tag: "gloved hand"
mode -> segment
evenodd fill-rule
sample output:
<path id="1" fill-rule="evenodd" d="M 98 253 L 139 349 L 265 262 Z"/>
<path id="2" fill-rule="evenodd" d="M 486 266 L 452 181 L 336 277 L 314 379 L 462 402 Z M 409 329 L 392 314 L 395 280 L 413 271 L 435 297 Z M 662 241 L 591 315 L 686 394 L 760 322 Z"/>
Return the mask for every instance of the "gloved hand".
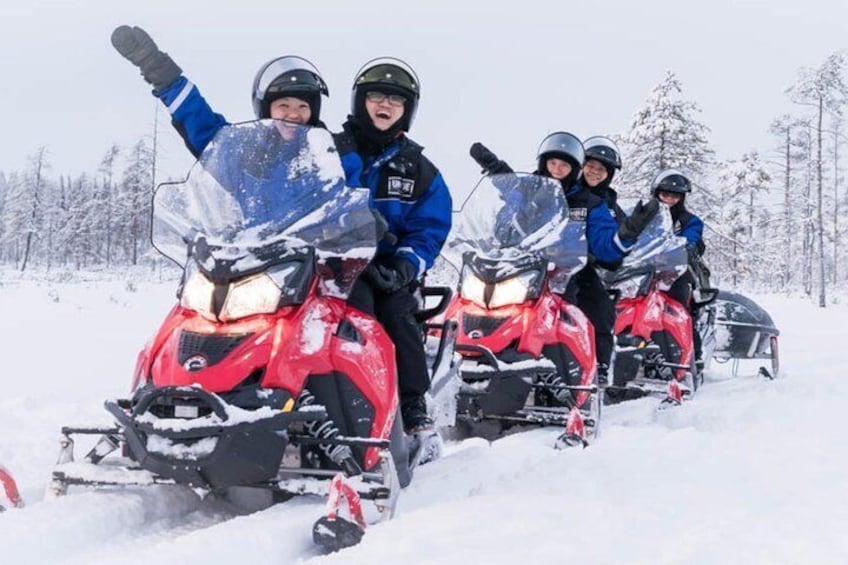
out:
<path id="1" fill-rule="evenodd" d="M 116 50 L 125 58 L 139 68 L 145 81 L 152 85 L 157 92 L 163 90 L 180 77 L 182 70 L 168 55 L 160 50 L 150 36 L 142 28 L 123 25 L 114 30 L 111 37 L 111 41 Z"/>
<path id="2" fill-rule="evenodd" d="M 378 243 L 384 240 L 391 245 L 394 245 L 397 241 L 397 237 L 389 231 L 389 224 L 385 217 L 378 211 L 374 209 L 370 209 L 374 217 L 376 230 L 376 239 Z"/>
<path id="3" fill-rule="evenodd" d="M 483 173 L 492 175 L 499 174 L 512 173 L 513 171 L 509 165 L 500 159 L 491 151 L 481 143 L 475 142 L 470 148 L 470 155 L 483 169 Z"/>
<path id="4" fill-rule="evenodd" d="M 651 198 L 646 205 L 640 200 L 628 218 L 623 222 L 619 228 L 618 233 L 620 240 L 626 240 L 635 241 L 647 225 L 656 215 L 659 209 L 659 200 Z"/>
<path id="5" fill-rule="evenodd" d="M 410 261 L 396 256 L 385 262 L 373 262 L 368 265 L 363 273 L 364 277 L 371 282 L 374 287 L 386 293 L 391 293 L 396 292 L 402 288 L 407 286 L 414 281 L 417 275 L 417 271 Z"/>

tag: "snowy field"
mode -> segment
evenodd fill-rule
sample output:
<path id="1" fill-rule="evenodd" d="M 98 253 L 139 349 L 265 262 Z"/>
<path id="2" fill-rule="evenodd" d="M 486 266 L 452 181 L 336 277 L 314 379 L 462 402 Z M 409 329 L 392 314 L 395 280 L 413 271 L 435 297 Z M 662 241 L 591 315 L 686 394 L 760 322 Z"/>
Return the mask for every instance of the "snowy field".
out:
<path id="1" fill-rule="evenodd" d="M 57 283 L 23 282 L 4 273 L 0 287 L 0 332 L 4 356 L 0 409 L 0 462 L 15 474 L 28 507 L 0 514 L 0 562 L 4 565 L 36 564 L 272 564 L 295 563 L 676 563 L 699 564 L 848 563 L 848 449 L 844 420 L 848 404 L 843 332 L 848 306 L 838 305 L 822 310 L 799 298 L 754 296 L 772 315 L 781 331 L 783 378 L 770 382 L 754 376 L 757 365 L 747 367 L 748 376 L 729 379 L 724 366 L 714 366 L 697 397 L 677 410 L 656 412 L 657 400 L 647 399 L 606 409 L 600 439 L 587 450 L 557 451 L 551 449 L 557 430 L 536 430 L 489 443 L 478 439 L 450 445 L 446 457 L 419 470 L 412 485 L 401 494 L 397 519 L 370 529 L 360 546 L 329 556 L 318 555 L 311 542 L 311 524 L 323 513 L 323 500 L 304 498 L 241 517 L 219 504 L 200 502 L 190 491 L 170 488 L 124 491 L 72 491 L 68 497 L 44 502 L 44 490 L 58 451 L 58 435 L 61 425 L 109 423 L 102 400 L 125 394 L 138 350 L 151 335 L 172 304 L 175 285 L 150 276 Z"/>

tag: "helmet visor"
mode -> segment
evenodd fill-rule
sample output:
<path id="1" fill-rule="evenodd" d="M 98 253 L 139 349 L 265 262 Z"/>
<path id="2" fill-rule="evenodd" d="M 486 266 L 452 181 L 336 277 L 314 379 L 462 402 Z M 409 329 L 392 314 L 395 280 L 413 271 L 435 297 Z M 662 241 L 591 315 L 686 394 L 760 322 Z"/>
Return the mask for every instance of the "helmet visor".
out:
<path id="1" fill-rule="evenodd" d="M 295 56 L 286 56 L 273 61 L 264 68 L 256 83 L 255 92 L 256 98 L 262 100 L 273 84 L 273 92 L 283 92 L 288 85 L 292 90 L 311 91 L 317 91 L 328 97 L 328 89 L 316 67 L 303 58 Z M 283 75 L 288 75 L 289 82 L 277 81 Z"/>
<path id="2" fill-rule="evenodd" d="M 420 93 L 420 83 L 416 74 L 406 63 L 397 59 L 389 58 L 381 58 L 368 62 L 357 74 L 354 87 L 366 86 L 371 87 L 379 87 L 379 85 L 401 89 L 408 92 L 417 99 Z"/>
<path id="3" fill-rule="evenodd" d="M 607 164 L 616 168 L 621 168 L 620 152 L 618 146 L 609 138 L 601 136 L 595 136 L 586 140 L 584 143 L 585 154 L 587 159 L 595 159 Z"/>
<path id="4" fill-rule="evenodd" d="M 569 157 L 575 161 L 578 166 L 582 166 L 585 160 L 584 148 L 580 140 L 572 134 L 565 132 L 556 132 L 546 137 L 542 142 L 537 153 L 538 158 L 542 158 L 548 156 L 564 155 Z"/>
<path id="5" fill-rule="evenodd" d="M 655 181 L 654 186 L 654 191 L 662 191 L 674 193 L 687 193 L 691 191 L 691 184 L 687 177 L 678 171 L 670 170 L 660 174 Z"/>

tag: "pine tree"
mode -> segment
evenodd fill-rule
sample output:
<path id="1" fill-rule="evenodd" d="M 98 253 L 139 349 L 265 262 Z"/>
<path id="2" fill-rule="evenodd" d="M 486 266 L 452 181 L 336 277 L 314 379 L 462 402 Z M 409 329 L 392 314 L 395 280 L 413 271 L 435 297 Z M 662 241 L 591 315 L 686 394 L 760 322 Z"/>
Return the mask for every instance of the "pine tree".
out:
<path id="1" fill-rule="evenodd" d="M 754 233 L 757 225 L 762 226 L 762 215 L 758 214 L 757 195 L 767 191 L 771 178 L 757 152 L 753 151 L 743 155 L 740 159 L 725 163 L 720 169 L 718 177 L 718 187 L 714 192 L 710 212 L 715 237 L 711 238 L 713 265 L 713 270 L 720 276 L 725 273 L 730 273 L 732 287 L 737 287 L 740 278 L 753 280 L 756 274 L 754 269 L 764 269 L 766 257 L 758 244 L 762 235 Z"/>
<path id="2" fill-rule="evenodd" d="M 682 85 L 674 73 L 669 72 L 663 80 L 653 89 L 644 106 L 633 115 L 628 132 L 622 140 L 624 157 L 623 174 L 619 181 L 624 193 L 643 195 L 659 172 L 669 168 L 679 169 L 690 177 L 690 181 L 696 184 L 706 173 L 712 163 L 714 154 L 707 141 L 708 127 L 696 119 L 700 109 L 696 103 L 682 99 Z"/>
<path id="3" fill-rule="evenodd" d="M 818 302 L 820 307 L 826 307 L 826 287 L 824 237 L 823 191 L 823 124 L 825 113 L 839 116 L 848 98 L 848 87 L 843 78 L 845 66 L 844 53 L 832 53 L 817 69 L 800 69 L 797 82 L 786 90 L 794 103 L 812 107 L 814 115 L 814 132 L 816 148 L 815 168 L 816 192 L 816 206 L 815 229 L 818 252 L 819 278 L 819 293 Z"/>
<path id="4" fill-rule="evenodd" d="M 23 241 L 23 257 L 15 257 L 21 261 L 20 270 L 25 271 L 40 233 L 43 221 L 42 200 L 45 196 L 46 186 L 48 182 L 46 174 L 49 168 L 47 148 L 43 146 L 35 151 L 29 158 L 29 167 L 25 174 L 9 187 L 4 216 L 5 231 L 7 240 L 12 239 L 16 240 L 16 247 Z"/>
<path id="5" fill-rule="evenodd" d="M 114 179 L 116 161 L 120 154 L 120 149 L 117 144 L 113 144 L 104 156 L 101 162 L 100 168 L 100 172 L 103 178 L 103 183 L 99 192 L 96 197 L 101 206 L 102 218 L 101 228 L 105 242 L 105 262 L 108 267 L 111 263 L 112 259 L 112 245 L 113 231 L 112 226 L 114 201 Z"/>
<path id="6" fill-rule="evenodd" d="M 122 228 L 124 236 L 124 242 L 131 264 L 136 265 L 140 254 L 139 247 L 142 241 L 147 239 L 149 232 L 149 222 L 153 187 L 152 182 L 152 151 L 142 139 L 131 150 L 128 157 L 129 161 L 122 178 L 118 191 L 118 198 L 116 220 Z"/>

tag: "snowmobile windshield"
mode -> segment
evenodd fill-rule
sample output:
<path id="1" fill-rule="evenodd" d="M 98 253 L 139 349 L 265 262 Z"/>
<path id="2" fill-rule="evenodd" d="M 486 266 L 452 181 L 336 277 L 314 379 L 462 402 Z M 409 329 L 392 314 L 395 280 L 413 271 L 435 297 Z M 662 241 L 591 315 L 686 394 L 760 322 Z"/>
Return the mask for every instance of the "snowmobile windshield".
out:
<path id="1" fill-rule="evenodd" d="M 635 273 L 646 272 L 654 272 L 660 275 L 660 285 L 665 291 L 675 279 L 686 271 L 688 263 L 685 238 L 675 235 L 672 218 L 668 206 L 660 204 L 659 211 L 638 237 L 636 242 L 624 259 L 620 268 L 613 272 L 607 272 L 604 276 L 610 281 L 617 281 L 632 277 Z"/>
<path id="2" fill-rule="evenodd" d="M 159 251 L 183 267 L 190 259 L 213 280 L 226 281 L 257 272 L 291 258 L 313 255 L 317 258 L 318 273 L 326 275 L 327 291 L 343 297 L 376 250 L 376 227 L 369 205 L 369 190 L 346 187 L 343 169 L 331 135 L 325 130 L 273 120 L 261 120 L 223 127 L 206 148 L 184 182 L 163 184 L 155 192 L 153 204 L 152 241 Z"/>
<path id="3" fill-rule="evenodd" d="M 559 182 L 542 176 L 524 173 L 512 173 L 484 177 L 465 201 L 454 224 L 452 235 L 445 248 L 444 256 L 458 270 L 471 258 L 498 264 L 503 270 L 500 276 L 505 277 L 526 263 L 529 258 L 546 261 L 551 274 L 549 285 L 554 292 L 564 292 L 569 277 L 585 266 L 587 259 L 587 245 L 584 222 L 569 222 L 569 210 Z"/>

